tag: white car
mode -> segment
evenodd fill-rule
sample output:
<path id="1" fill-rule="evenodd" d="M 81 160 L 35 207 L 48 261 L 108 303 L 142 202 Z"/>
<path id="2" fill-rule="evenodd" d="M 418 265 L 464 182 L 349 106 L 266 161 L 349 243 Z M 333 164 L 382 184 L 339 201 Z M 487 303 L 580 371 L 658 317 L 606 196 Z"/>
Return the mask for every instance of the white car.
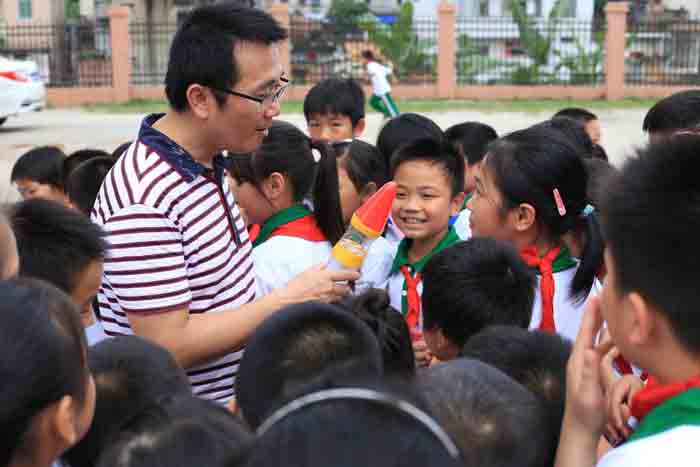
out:
<path id="1" fill-rule="evenodd" d="M 4 123 L 9 116 L 14 116 L 24 112 L 38 111 L 44 108 L 46 104 L 46 89 L 36 64 L 32 61 L 16 60 L 0 56 L 0 126 Z"/>

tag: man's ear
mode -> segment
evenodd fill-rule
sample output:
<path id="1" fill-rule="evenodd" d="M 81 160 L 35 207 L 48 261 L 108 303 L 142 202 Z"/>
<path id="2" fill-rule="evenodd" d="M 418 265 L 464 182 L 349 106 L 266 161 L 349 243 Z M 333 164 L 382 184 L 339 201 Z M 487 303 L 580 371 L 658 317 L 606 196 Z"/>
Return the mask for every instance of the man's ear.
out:
<path id="1" fill-rule="evenodd" d="M 211 114 L 212 109 L 212 105 L 218 105 L 212 91 L 208 88 L 199 84 L 191 84 L 186 91 L 186 97 L 190 111 L 197 117 L 204 120 L 208 119 Z"/>

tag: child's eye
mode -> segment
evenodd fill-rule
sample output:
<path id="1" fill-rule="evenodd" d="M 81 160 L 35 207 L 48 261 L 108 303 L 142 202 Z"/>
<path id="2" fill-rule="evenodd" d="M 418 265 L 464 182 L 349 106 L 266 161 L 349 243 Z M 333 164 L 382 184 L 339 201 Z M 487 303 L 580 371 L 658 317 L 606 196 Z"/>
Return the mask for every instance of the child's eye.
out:
<path id="1" fill-rule="evenodd" d="M 406 195 L 405 193 L 397 193 L 396 196 L 397 199 L 405 199 Z"/>

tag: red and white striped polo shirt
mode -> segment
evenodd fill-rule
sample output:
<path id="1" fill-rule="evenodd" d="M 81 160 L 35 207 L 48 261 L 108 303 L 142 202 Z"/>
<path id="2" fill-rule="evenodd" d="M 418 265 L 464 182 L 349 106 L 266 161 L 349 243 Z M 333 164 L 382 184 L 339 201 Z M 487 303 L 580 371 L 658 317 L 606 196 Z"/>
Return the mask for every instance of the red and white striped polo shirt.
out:
<path id="1" fill-rule="evenodd" d="M 251 254 L 252 246 L 234 198 L 223 178 L 223 167 L 219 159 L 214 160 L 214 170 L 207 170 L 178 145 L 151 126 L 161 116 L 155 115 L 144 119 L 138 138 L 107 175 L 97 197 L 92 214 L 93 220 L 106 230 L 110 246 L 105 265 L 102 285 L 98 295 L 101 320 L 108 335 L 132 334 L 127 313 L 152 314 L 187 308 L 193 313 L 215 313 L 221 310 L 235 308 L 255 299 L 255 278 Z M 233 397 L 235 377 L 242 353 L 242 349 L 224 357 L 187 370 L 195 394 L 204 398 L 225 401 Z"/>

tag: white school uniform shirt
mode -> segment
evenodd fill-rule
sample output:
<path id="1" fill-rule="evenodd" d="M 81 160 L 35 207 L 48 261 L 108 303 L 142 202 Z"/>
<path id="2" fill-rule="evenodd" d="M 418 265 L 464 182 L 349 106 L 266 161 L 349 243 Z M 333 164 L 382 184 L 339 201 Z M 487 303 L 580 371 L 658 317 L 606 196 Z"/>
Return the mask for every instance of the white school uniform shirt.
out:
<path id="1" fill-rule="evenodd" d="M 367 64 L 367 71 L 369 75 L 373 89 L 373 95 L 382 96 L 390 92 L 391 92 L 391 87 L 387 78 L 392 72 L 391 68 L 385 66 L 377 62 L 373 61 Z"/>
<path id="2" fill-rule="evenodd" d="M 453 225 L 459 237 L 464 241 L 469 240 L 472 236 L 470 225 L 470 221 L 471 211 L 468 209 L 463 209 L 459 214 Z"/>
<path id="3" fill-rule="evenodd" d="M 84 328 L 86 339 L 88 346 L 92 346 L 108 338 L 107 334 L 105 332 L 101 322 L 95 318 L 95 322 L 91 325 Z"/>
<path id="4" fill-rule="evenodd" d="M 299 274 L 316 265 L 327 262 L 331 255 L 332 245 L 327 241 L 315 242 L 295 237 L 278 235 L 272 237 L 253 249 L 253 260 L 256 274 L 257 296 L 261 297 L 276 289 L 286 286 L 289 281 Z M 378 287 L 387 280 L 392 264 L 395 248 L 385 238 L 379 237 L 371 244 L 360 271 L 360 282 L 367 287 Z"/>
<path id="5" fill-rule="evenodd" d="M 597 467 L 696 467 L 700 464 L 697 452 L 697 446 L 700 439 L 700 426 L 688 425 L 682 425 L 656 434 L 626 443 L 617 448 L 613 449 L 603 456 L 597 464 Z"/>
<path id="6" fill-rule="evenodd" d="M 570 286 L 572 281 L 579 267 L 577 266 L 566 270 L 554 273 L 555 290 L 553 302 L 554 320 L 557 333 L 569 339 L 573 342 L 576 338 L 585 312 L 585 307 L 588 297 L 579 303 L 573 303 L 569 296 Z M 539 329 L 542 319 L 542 310 L 541 291 L 540 286 L 541 276 L 538 275 L 532 315 L 529 329 L 534 330 Z M 595 294 L 599 285 L 594 285 L 590 294 Z"/>

